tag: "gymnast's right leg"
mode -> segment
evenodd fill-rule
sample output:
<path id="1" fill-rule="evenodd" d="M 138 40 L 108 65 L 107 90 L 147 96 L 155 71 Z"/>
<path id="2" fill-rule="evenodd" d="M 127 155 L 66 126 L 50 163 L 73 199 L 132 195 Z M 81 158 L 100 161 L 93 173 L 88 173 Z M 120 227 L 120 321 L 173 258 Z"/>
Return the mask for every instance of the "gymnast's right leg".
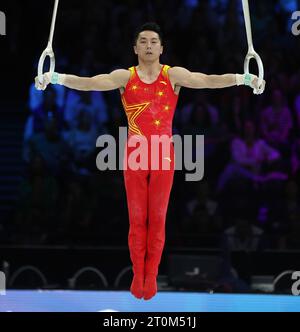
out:
<path id="1" fill-rule="evenodd" d="M 129 230 L 128 241 L 130 256 L 133 266 L 133 271 L 134 275 L 130 290 L 133 295 L 139 299 L 143 297 L 144 293 L 144 276 L 145 260 L 147 241 L 147 225 L 148 203 L 148 178 L 149 172 L 145 170 L 132 170 L 128 169 L 124 171 L 124 178 L 126 191 L 129 216 Z"/>

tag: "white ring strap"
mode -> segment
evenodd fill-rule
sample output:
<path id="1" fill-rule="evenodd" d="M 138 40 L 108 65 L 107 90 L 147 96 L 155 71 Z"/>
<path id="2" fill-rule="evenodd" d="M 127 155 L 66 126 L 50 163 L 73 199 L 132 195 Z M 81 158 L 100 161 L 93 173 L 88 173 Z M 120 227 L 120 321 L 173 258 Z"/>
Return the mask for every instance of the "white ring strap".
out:
<path id="1" fill-rule="evenodd" d="M 52 47 L 53 38 L 57 13 L 58 3 L 59 5 L 59 0 L 55 0 L 54 8 L 53 13 L 51 26 L 49 38 L 47 47 L 46 48 L 43 52 L 39 60 L 38 69 L 38 78 L 40 83 L 42 84 L 43 82 L 43 69 L 45 60 L 48 55 L 50 58 L 50 71 L 51 75 L 54 72 L 55 68 L 55 58 L 54 53 Z"/>
<path id="2" fill-rule="evenodd" d="M 253 46 L 252 33 L 250 15 L 249 5 L 248 0 L 242 0 L 245 23 L 248 45 L 248 52 L 245 58 L 244 65 L 244 71 L 246 74 L 249 73 L 249 68 L 250 60 L 254 58 L 256 60 L 258 67 L 259 72 L 258 79 L 258 84 L 259 88 L 262 84 L 264 79 L 264 68 L 263 63 L 260 57 L 256 52 Z M 257 94 L 258 92 L 255 88 L 253 93 Z"/>

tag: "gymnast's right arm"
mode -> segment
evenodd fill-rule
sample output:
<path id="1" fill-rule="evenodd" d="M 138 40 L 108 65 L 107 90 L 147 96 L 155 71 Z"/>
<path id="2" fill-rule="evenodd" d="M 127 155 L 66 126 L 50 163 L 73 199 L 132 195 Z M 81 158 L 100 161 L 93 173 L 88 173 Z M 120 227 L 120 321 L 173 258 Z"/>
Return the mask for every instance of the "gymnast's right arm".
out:
<path id="1" fill-rule="evenodd" d="M 109 74 L 101 74 L 90 78 L 86 77 L 79 77 L 74 75 L 64 74 L 59 74 L 55 72 L 52 75 L 48 72 L 43 75 L 43 83 L 41 84 L 38 79 L 38 77 L 35 78 L 35 85 L 36 89 L 41 90 L 45 90 L 49 83 L 54 84 L 58 84 L 63 85 L 69 88 L 82 91 L 107 91 L 121 88 L 125 87 L 130 77 L 130 71 L 123 69 L 119 69 L 114 71 Z"/>

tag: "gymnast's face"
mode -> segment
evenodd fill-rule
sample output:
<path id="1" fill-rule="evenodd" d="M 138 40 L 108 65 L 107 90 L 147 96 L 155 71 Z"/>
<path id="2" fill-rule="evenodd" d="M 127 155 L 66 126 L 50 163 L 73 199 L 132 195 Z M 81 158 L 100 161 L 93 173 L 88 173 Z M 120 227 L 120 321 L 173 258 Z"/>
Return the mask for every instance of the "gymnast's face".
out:
<path id="1" fill-rule="evenodd" d="M 140 59 L 147 62 L 153 62 L 158 60 L 163 51 L 163 47 L 160 40 L 159 36 L 156 32 L 152 31 L 142 31 L 139 35 L 135 46 L 134 47 L 135 54 L 137 54 Z"/>

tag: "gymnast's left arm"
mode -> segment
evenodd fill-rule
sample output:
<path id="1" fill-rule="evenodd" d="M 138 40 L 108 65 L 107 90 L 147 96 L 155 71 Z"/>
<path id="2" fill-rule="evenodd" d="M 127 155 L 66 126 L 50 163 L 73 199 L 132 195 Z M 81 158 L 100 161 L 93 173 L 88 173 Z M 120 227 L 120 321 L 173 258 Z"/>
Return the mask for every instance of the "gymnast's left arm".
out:
<path id="1" fill-rule="evenodd" d="M 191 72 L 185 68 L 179 67 L 173 67 L 169 69 L 169 75 L 170 79 L 174 84 L 178 86 L 196 89 L 208 89 L 225 88 L 234 86 L 239 85 L 247 85 L 254 89 L 254 88 L 258 89 L 259 94 L 263 93 L 265 86 L 265 80 L 260 87 L 258 84 L 258 77 L 254 75 L 248 74 L 235 74 L 213 75 L 208 75 L 198 72 Z"/>

